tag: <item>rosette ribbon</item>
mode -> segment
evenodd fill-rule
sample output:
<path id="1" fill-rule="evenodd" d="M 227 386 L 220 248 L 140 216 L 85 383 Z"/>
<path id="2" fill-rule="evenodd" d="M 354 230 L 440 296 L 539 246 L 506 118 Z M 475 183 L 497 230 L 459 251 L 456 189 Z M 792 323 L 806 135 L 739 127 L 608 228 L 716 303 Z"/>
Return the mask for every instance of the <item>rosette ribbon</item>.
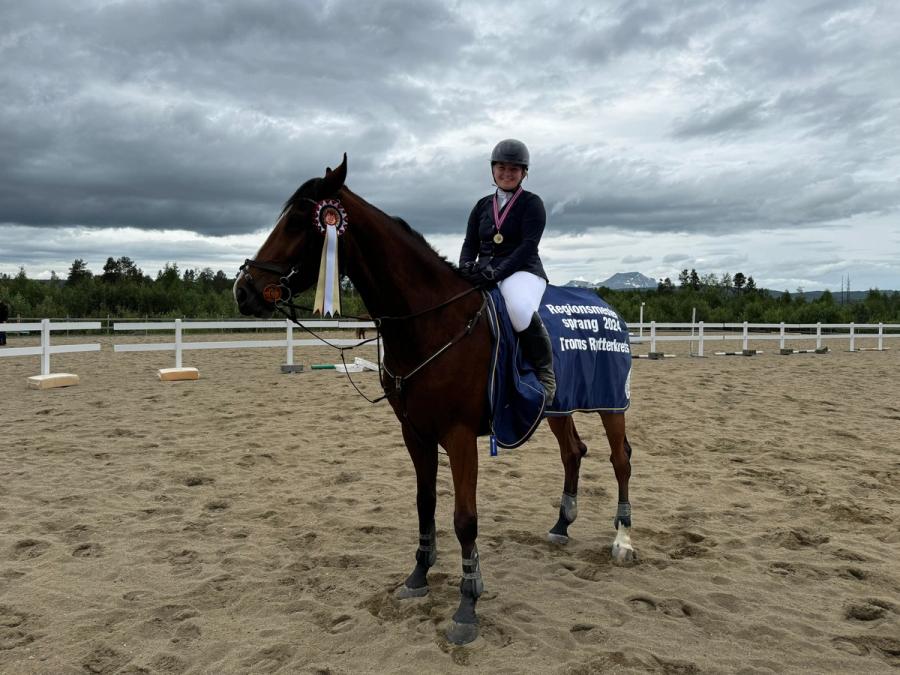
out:
<path id="1" fill-rule="evenodd" d="M 338 254 L 338 237 L 345 232 L 347 224 L 347 215 L 341 203 L 337 200 L 323 200 L 317 204 L 314 217 L 316 227 L 324 236 L 315 300 L 313 309 L 315 314 L 330 316 L 341 314 L 340 281 Z"/>

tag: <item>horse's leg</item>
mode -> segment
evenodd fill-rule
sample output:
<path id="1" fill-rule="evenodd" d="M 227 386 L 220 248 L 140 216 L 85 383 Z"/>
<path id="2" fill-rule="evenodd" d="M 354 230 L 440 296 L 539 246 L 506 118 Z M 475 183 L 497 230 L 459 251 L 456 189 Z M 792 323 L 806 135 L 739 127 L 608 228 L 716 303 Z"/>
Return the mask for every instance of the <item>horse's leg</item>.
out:
<path id="1" fill-rule="evenodd" d="M 558 442 L 565 473 L 563 490 L 560 505 L 558 521 L 548 533 L 548 538 L 552 543 L 563 544 L 568 543 L 569 539 L 567 528 L 577 518 L 577 490 L 581 459 L 587 451 L 586 446 L 582 443 L 575 427 L 573 418 L 569 416 L 562 417 L 554 416 L 548 418 L 548 423 Z"/>
<path id="2" fill-rule="evenodd" d="M 634 561 L 635 554 L 630 535 L 632 523 L 631 518 L 631 506 L 629 501 L 628 486 L 631 473 L 631 467 L 630 460 L 632 451 L 625 432 L 625 415 L 621 413 L 600 413 L 604 426 L 611 451 L 610 460 L 613 466 L 618 486 L 618 506 L 614 524 L 617 534 L 612 547 L 612 558 L 615 563 L 622 564 L 628 564 Z"/>
<path id="3" fill-rule="evenodd" d="M 477 639 L 479 632 L 478 620 L 475 610 L 476 602 L 484 590 L 476 541 L 477 533 L 477 519 L 476 496 L 478 467 L 477 442 L 475 434 L 470 429 L 456 428 L 442 442 L 449 455 L 455 491 L 454 528 L 461 548 L 463 574 L 460 585 L 460 604 L 453 616 L 447 635 L 448 640 L 455 644 L 465 644 Z"/>
<path id="4" fill-rule="evenodd" d="M 436 540 L 434 515 L 436 506 L 436 482 L 438 462 L 437 455 L 437 443 L 421 438 L 415 430 L 407 425 L 403 425 L 402 429 L 405 442 L 415 467 L 417 479 L 417 507 L 419 527 L 419 545 L 415 555 L 416 563 L 415 568 L 395 594 L 399 598 L 422 597 L 428 593 L 427 572 L 436 560 Z"/>

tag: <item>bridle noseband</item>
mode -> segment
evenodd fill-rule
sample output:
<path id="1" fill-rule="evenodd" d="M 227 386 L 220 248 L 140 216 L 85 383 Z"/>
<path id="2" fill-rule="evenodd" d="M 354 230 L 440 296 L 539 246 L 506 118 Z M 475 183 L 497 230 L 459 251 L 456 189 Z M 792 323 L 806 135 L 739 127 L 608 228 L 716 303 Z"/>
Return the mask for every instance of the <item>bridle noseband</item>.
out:
<path id="1" fill-rule="evenodd" d="M 248 281 L 253 282 L 253 278 L 249 268 L 255 268 L 278 275 L 279 279 L 279 283 L 278 288 L 282 290 L 280 297 L 273 302 L 276 305 L 285 303 L 291 300 L 293 293 L 290 286 L 290 278 L 299 272 L 299 265 L 287 266 L 279 266 L 272 263 L 260 262 L 247 258 L 239 268 L 239 271 L 244 274 Z M 255 284 L 251 284 L 251 288 L 256 290 Z"/>

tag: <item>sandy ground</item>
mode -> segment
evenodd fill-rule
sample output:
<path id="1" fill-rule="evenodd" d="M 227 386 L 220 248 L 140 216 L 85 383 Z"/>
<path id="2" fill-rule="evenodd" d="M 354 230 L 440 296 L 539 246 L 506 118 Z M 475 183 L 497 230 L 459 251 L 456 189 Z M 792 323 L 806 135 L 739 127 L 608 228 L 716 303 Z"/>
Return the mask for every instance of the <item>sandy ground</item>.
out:
<path id="1" fill-rule="evenodd" d="M 424 599 L 396 601 L 391 593 L 412 569 L 416 541 L 414 474 L 390 408 L 366 404 L 334 371 L 282 375 L 283 349 L 187 352 L 184 364 L 200 368 L 201 381 L 161 384 L 154 370 L 175 365 L 172 353 L 112 353 L 111 338 L 72 337 L 68 342 L 103 341 L 103 352 L 53 356 L 53 371 L 80 374 L 80 386 L 48 391 L 28 390 L 25 378 L 40 371 L 37 357 L 0 359 L 0 673 L 226 673 L 489 672 L 493 673 L 694 672 L 898 672 L 900 648 L 900 343 L 887 352 L 846 353 L 844 342 L 829 342 L 832 354 L 778 356 L 775 342 L 760 356 L 635 361 L 628 426 L 635 452 L 631 488 L 639 563 L 626 569 L 610 564 L 616 489 L 599 418 L 582 414 L 577 424 L 591 451 L 583 464 L 578 516 L 568 547 L 546 543 L 562 487 L 562 469 L 553 436 L 544 426 L 526 446 L 492 459 L 481 443 L 479 542 L 486 590 L 478 604 L 483 636 L 467 648 L 448 645 L 442 634 L 458 602 L 459 551 L 452 527 L 452 484 L 445 456 L 439 473 L 438 560 L 430 575 L 432 593 Z M 297 362 L 334 362 L 327 349 L 297 350 Z M 353 376 L 367 392 L 379 393 L 374 373 Z"/>

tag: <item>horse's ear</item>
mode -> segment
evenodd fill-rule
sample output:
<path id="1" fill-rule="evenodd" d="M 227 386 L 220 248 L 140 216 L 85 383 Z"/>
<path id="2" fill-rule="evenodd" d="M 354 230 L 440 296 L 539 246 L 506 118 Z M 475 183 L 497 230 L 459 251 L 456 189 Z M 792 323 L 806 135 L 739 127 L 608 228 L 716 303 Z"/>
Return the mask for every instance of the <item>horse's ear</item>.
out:
<path id="1" fill-rule="evenodd" d="M 342 163 L 334 170 L 327 168 L 324 179 L 323 190 L 325 194 L 332 194 L 342 187 L 346 178 L 347 168 L 347 156 L 344 152 Z"/>

